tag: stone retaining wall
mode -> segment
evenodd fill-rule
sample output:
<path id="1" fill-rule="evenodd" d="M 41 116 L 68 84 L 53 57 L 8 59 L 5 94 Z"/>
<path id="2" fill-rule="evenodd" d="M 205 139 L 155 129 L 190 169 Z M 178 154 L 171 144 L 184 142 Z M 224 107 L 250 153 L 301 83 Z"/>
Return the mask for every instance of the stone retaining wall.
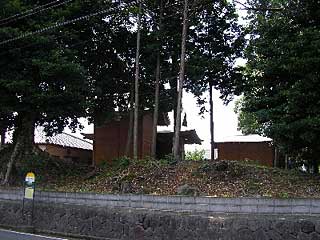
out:
<path id="1" fill-rule="evenodd" d="M 32 226 L 38 232 L 61 234 L 82 239 L 92 239 L 155 240 L 159 239 L 178 240 L 198 239 L 236 240 L 320 240 L 320 227 L 319 200 L 307 199 L 293 199 L 289 200 L 269 199 L 230 199 L 203 197 L 163 196 L 133 195 L 110 195 L 71 193 L 37 192 L 35 206 L 34 219 L 31 221 L 31 202 L 26 200 L 25 214 L 22 214 L 22 190 L 0 190 L 0 226 Z"/>
<path id="2" fill-rule="evenodd" d="M 121 195 L 105 194 L 83 193 L 69 193 L 36 191 L 36 201 L 41 202 L 59 203 L 80 204 L 91 206 L 129 207 L 130 208 L 140 208 L 160 210 L 183 211 L 203 212 L 214 213 L 246 213 L 269 214 L 320 214 L 320 199 L 279 199 L 257 198 L 226 198 L 204 197 L 172 196 L 135 195 Z M 23 195 L 23 190 L 6 190 L 0 189 L 0 199 L 5 200 L 21 200 Z"/>
<path id="3" fill-rule="evenodd" d="M 320 240 L 320 221 L 318 216 L 286 215 L 278 215 L 214 214 L 192 213 L 180 213 L 168 211 L 161 211 L 111 207 L 98 207 L 68 204 L 48 203 L 41 203 L 37 202 L 35 208 L 34 219 L 32 223 L 36 232 L 61 234 L 71 237 L 79 237 L 80 239 L 147 240 L 191 240 L 195 239 L 208 240 L 283 240 Z M 8 201 L 0 200 L 0 225 L 5 226 L 19 226 L 30 224 L 30 203 L 25 208 L 29 211 L 22 217 L 20 201 Z"/>

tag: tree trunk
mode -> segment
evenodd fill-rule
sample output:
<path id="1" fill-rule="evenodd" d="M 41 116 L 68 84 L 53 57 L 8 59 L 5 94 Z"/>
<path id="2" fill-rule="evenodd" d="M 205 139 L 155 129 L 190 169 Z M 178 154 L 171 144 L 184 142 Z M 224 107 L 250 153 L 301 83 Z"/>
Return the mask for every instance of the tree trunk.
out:
<path id="1" fill-rule="evenodd" d="M 162 41 L 158 38 L 159 50 L 158 48 L 157 59 L 156 73 L 155 80 L 156 78 L 155 85 L 155 104 L 153 116 L 153 129 L 152 140 L 151 157 L 156 158 L 157 135 L 158 118 L 159 112 L 159 87 L 160 83 L 161 67 L 160 59 L 161 55 L 161 48 Z M 160 3 L 160 8 L 159 27 L 159 36 L 161 33 L 162 27 L 163 7 L 163 1 L 161 0 Z"/>
<path id="2" fill-rule="evenodd" d="M 22 146 L 20 139 L 18 139 L 15 145 L 14 149 L 8 162 L 6 171 L 5 176 L 2 182 L 2 185 L 8 185 L 12 170 L 13 166 L 15 162 L 18 157 L 21 150 L 21 144 Z"/>
<path id="3" fill-rule="evenodd" d="M 159 90 L 160 72 L 160 53 L 158 53 L 157 60 L 156 74 L 155 91 L 155 104 L 153 116 L 153 125 L 152 142 L 151 157 L 156 158 L 156 153 L 157 135 L 158 118 L 159 110 Z"/>
<path id="4" fill-rule="evenodd" d="M 134 91 L 132 88 L 130 99 L 130 105 L 129 122 L 128 131 L 127 135 L 127 139 L 125 151 L 125 155 L 128 156 L 130 155 L 131 144 L 132 142 L 133 124 L 133 120 L 134 115 L 133 111 L 134 97 Z"/>
<path id="5" fill-rule="evenodd" d="M 211 160 L 215 160 L 214 155 L 215 148 L 214 131 L 214 127 L 213 110 L 213 88 L 212 83 L 209 83 L 210 99 L 210 125 L 211 141 Z"/>
<path id="6" fill-rule="evenodd" d="M 5 145 L 6 135 L 6 129 L 5 128 L 1 129 L 1 133 L 0 131 L 1 136 L 0 149 Z"/>
<path id="7" fill-rule="evenodd" d="M 18 120 L 16 126 L 13 139 L 14 144 L 14 148 L 8 163 L 4 179 L 2 183 L 4 185 L 8 184 L 11 176 L 12 170 L 14 166 L 18 168 L 24 163 L 21 162 L 30 156 L 35 153 L 34 138 L 35 122 L 34 117 L 27 114 L 21 114 L 18 116 Z"/>
<path id="8" fill-rule="evenodd" d="M 186 44 L 187 33 L 188 23 L 188 0 L 185 0 L 184 6 L 183 27 L 182 35 L 181 54 L 181 58 L 179 79 L 178 94 L 176 123 L 175 130 L 175 134 L 173 150 L 173 154 L 176 161 L 180 161 L 180 139 L 181 121 L 182 99 L 182 95 L 184 80 L 185 70 L 185 66 Z"/>
<path id="9" fill-rule="evenodd" d="M 139 66 L 140 54 L 140 50 L 141 26 L 141 15 L 142 5 L 140 2 L 139 6 L 139 10 L 137 28 L 137 42 L 136 55 L 135 74 L 135 97 L 134 114 L 134 118 L 133 147 L 133 153 L 134 159 L 138 159 L 138 129 L 139 109 Z"/>

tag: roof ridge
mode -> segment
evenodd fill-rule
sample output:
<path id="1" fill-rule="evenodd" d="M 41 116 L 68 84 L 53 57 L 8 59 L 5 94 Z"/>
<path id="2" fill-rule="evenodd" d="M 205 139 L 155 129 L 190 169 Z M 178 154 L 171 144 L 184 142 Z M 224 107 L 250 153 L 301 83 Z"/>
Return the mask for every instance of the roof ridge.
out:
<path id="1" fill-rule="evenodd" d="M 90 144 L 93 145 L 91 142 L 87 141 L 84 139 L 82 139 L 78 137 L 68 133 L 64 132 L 60 133 L 63 134 L 64 134 L 79 140 Z"/>

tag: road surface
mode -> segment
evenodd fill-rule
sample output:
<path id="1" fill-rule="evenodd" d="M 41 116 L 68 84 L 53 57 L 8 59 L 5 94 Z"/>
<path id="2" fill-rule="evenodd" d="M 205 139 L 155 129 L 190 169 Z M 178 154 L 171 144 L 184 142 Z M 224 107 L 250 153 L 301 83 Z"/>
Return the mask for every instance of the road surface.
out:
<path id="1" fill-rule="evenodd" d="M 3 240 L 67 240 L 67 239 L 51 237 L 36 235 L 34 234 L 22 233 L 11 231 L 0 229 L 0 239 Z"/>

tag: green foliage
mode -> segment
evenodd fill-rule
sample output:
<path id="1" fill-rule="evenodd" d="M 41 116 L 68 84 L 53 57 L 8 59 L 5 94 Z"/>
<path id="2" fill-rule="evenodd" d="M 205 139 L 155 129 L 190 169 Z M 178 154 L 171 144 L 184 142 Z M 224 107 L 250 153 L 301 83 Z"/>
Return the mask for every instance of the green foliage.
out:
<path id="1" fill-rule="evenodd" d="M 200 150 L 196 149 L 193 151 L 187 151 L 185 156 L 185 160 L 192 161 L 201 161 L 205 159 L 205 151 L 204 149 Z"/>
<path id="2" fill-rule="evenodd" d="M 248 112 L 243 109 L 244 107 L 244 103 L 245 101 L 243 97 L 242 97 L 235 102 L 235 106 L 234 111 L 237 115 L 238 119 L 238 130 L 239 130 L 244 134 L 246 135 L 251 134 L 261 134 L 261 124 L 259 124 L 255 115 L 253 114 L 255 113 Z"/>
<path id="3" fill-rule="evenodd" d="M 251 35 L 249 44 L 246 50 L 246 56 L 248 60 L 246 72 L 247 81 L 242 88 L 244 92 L 244 99 L 241 109 L 249 118 L 253 118 L 254 128 L 258 125 L 264 135 L 271 137 L 283 151 L 292 155 L 296 155 L 302 152 L 308 152 L 315 165 L 316 164 L 320 149 L 320 114 L 319 67 L 320 61 L 318 49 L 320 48 L 320 26 L 318 10 L 319 6 L 318 1 L 298 1 L 294 0 L 278 1 L 270 1 L 256 0 L 251 2 L 254 8 L 264 7 L 269 8 L 282 8 L 282 11 L 252 11 L 249 31 Z M 252 127 L 250 121 L 248 125 Z"/>
<path id="4" fill-rule="evenodd" d="M 85 96 L 88 90 L 88 86 L 84 68 L 80 64 L 79 59 L 75 57 L 78 53 L 74 49 L 66 48 L 67 42 L 66 38 L 52 31 L 50 34 L 39 34 L 0 46 L 0 91 L 2 96 L 0 100 L 0 123 L 9 124 L 4 121 L 2 116 L 8 116 L 4 119 L 13 118 L 13 124 L 16 128 L 19 124 L 18 118 L 25 117 L 32 119 L 32 123 L 42 125 L 49 134 L 56 132 L 61 132 L 65 126 L 69 126 L 74 129 L 79 126 L 78 117 L 85 116 L 86 107 L 86 100 Z M 27 32 L 34 31 L 66 18 L 72 12 L 64 9 L 66 11 L 47 11 L 46 14 L 42 13 L 26 19 L 4 24 L 0 30 L 0 41 L 5 40 L 22 34 Z M 1 19 L 9 16 L 35 7 L 39 1 L 20 1 L 6 0 L 0 15 Z M 68 29 L 61 29 L 63 33 L 67 33 Z"/>
<path id="5" fill-rule="evenodd" d="M 174 157 L 173 154 L 168 154 L 163 157 L 165 158 L 160 159 L 159 162 L 161 162 L 165 165 L 166 164 L 172 165 L 177 163 L 177 162 Z"/>

